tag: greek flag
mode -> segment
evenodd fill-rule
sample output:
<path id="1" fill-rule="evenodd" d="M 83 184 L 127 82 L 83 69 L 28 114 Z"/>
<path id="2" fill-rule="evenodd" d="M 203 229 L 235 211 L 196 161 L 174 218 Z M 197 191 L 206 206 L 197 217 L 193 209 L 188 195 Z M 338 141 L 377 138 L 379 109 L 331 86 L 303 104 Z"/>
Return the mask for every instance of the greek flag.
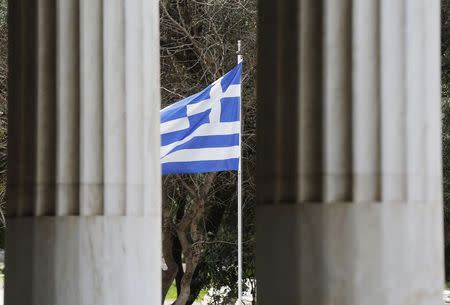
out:
<path id="1" fill-rule="evenodd" d="M 240 64 L 200 92 L 175 103 L 165 108 L 160 111 L 161 129 L 161 162 L 163 175 L 168 174 L 191 173 L 200 173 L 221 171 L 238 170 L 240 154 L 240 105 L 242 64 Z"/>

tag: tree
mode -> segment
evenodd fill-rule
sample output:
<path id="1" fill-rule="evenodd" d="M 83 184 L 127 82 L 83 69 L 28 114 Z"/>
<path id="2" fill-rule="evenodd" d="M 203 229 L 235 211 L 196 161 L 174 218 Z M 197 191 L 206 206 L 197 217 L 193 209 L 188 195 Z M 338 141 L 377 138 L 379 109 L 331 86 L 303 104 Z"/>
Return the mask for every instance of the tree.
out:
<path id="1" fill-rule="evenodd" d="M 442 132 L 443 154 L 443 192 L 444 204 L 445 252 L 446 280 L 450 282 L 450 0 L 441 0 L 441 54 L 442 62 L 441 66 L 442 72 L 442 124 L 443 128 Z"/>
<path id="2" fill-rule="evenodd" d="M 0 0 L 0 248 L 4 249 L 5 220 L 6 198 L 6 186 L 7 178 L 6 180 L 7 168 L 7 98 L 8 94 L 7 90 L 8 70 L 8 35 L 7 12 L 7 0 Z"/>
<path id="3" fill-rule="evenodd" d="M 247 217 L 244 235 L 245 245 L 249 255 L 245 257 L 246 276 L 254 278 L 254 216 L 254 194 L 255 188 L 253 179 L 255 152 L 255 78 L 256 58 L 255 54 L 256 40 L 256 0 L 163 0 L 161 4 L 161 64 L 162 100 L 167 104 L 199 91 L 233 67 L 236 63 L 236 41 L 243 38 L 244 54 L 244 85 L 243 89 L 244 111 L 243 165 L 244 175 L 243 202 Z M 236 249 L 235 221 L 236 217 L 236 174 L 227 172 L 198 175 L 172 175 L 163 178 L 163 257 L 168 268 L 162 272 L 164 296 L 175 278 L 177 282 L 178 294 L 175 304 L 191 304 L 201 289 L 210 285 L 220 285 L 223 273 L 231 275 L 229 284 L 234 291 L 236 279 L 231 276 L 235 274 L 236 262 Z M 181 264 L 182 256 L 186 266 L 184 272 Z"/>

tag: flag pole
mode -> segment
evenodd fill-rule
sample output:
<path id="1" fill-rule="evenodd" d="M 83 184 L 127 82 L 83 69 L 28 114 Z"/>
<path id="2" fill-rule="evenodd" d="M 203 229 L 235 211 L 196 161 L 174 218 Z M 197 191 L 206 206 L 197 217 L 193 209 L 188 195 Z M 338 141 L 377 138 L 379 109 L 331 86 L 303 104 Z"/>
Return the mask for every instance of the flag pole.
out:
<path id="1" fill-rule="evenodd" d="M 242 160 L 242 133 L 243 129 L 242 114 L 243 107 L 242 106 L 243 101 L 242 96 L 242 80 L 241 78 L 240 111 L 240 132 L 239 149 L 240 153 L 239 160 L 237 185 L 237 189 L 238 193 L 237 196 L 238 204 L 237 206 L 238 212 L 238 261 L 238 305 L 242 305 L 242 285 L 243 287 L 242 278 L 242 166 L 241 168 Z M 237 60 L 238 64 L 242 62 L 243 58 L 241 52 L 241 40 L 238 40 L 237 47 Z"/>

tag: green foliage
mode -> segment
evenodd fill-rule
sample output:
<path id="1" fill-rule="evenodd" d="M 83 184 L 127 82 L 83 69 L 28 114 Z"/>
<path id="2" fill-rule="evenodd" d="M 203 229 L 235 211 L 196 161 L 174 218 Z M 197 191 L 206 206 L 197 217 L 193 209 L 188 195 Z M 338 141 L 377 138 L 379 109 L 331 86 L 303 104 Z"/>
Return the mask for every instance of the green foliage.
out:
<path id="1" fill-rule="evenodd" d="M 227 297 L 221 301 L 225 303 L 231 302 L 237 294 L 237 246 L 236 242 L 237 230 L 237 206 L 233 203 L 226 211 L 223 217 L 221 226 L 214 238 L 208 246 L 199 269 L 196 280 L 204 283 L 209 287 L 217 289 L 228 286 L 230 290 Z M 243 279 L 254 279 L 255 277 L 255 217 L 255 207 L 253 202 L 248 202 L 242 206 L 244 218 L 243 225 L 244 229 L 243 258 L 244 265 L 243 268 Z"/>

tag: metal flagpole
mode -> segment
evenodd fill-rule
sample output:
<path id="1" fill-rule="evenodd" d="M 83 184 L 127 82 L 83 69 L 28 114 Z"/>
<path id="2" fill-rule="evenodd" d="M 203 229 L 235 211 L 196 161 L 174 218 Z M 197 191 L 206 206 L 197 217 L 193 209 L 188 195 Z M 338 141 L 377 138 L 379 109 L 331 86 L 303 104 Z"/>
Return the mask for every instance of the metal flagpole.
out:
<path id="1" fill-rule="evenodd" d="M 240 112 L 240 132 L 239 149 L 240 153 L 239 160 L 237 185 L 238 192 L 237 196 L 238 202 L 238 207 L 237 205 L 238 213 L 238 305 L 242 305 L 242 243 L 242 166 L 241 168 L 242 160 L 242 133 L 243 129 L 242 114 L 243 107 L 242 106 L 242 79 L 241 77 Z M 239 65 L 243 60 L 241 53 L 241 40 L 238 40 L 237 61 Z"/>

